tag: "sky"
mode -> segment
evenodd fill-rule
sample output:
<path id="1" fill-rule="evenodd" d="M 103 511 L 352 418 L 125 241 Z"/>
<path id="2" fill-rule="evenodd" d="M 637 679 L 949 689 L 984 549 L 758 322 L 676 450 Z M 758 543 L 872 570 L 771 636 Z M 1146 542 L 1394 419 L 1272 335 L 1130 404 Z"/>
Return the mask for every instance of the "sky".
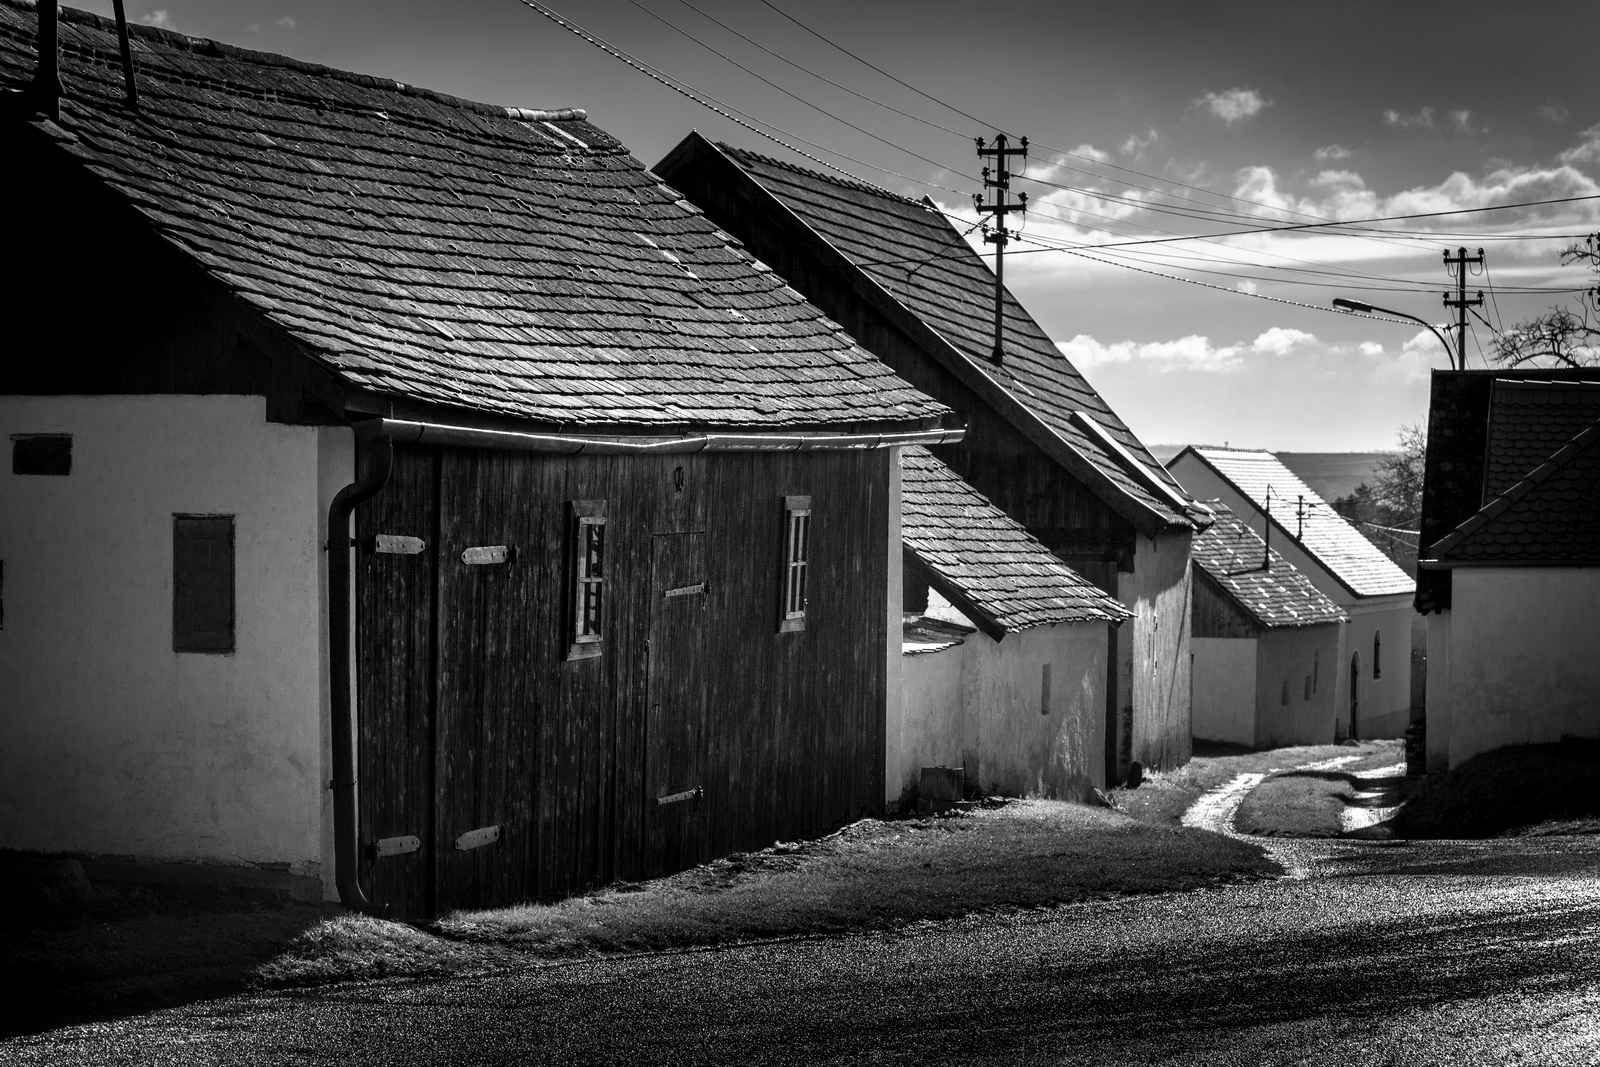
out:
<path id="1" fill-rule="evenodd" d="M 1485 291 L 1484 320 L 1469 319 L 1468 365 L 1481 366 L 1494 332 L 1558 304 L 1571 306 L 1593 275 L 1559 262 L 1561 249 L 1600 229 L 1600 102 L 1591 78 L 1600 7 L 1592 0 L 1516 5 L 1499 2 L 1079 4 L 1016 2 L 997 7 L 935 0 L 537 0 L 546 7 L 693 94 L 740 112 L 786 148 L 614 58 L 519 0 L 322 0 L 128 0 L 129 19 L 513 107 L 580 107 L 651 166 L 690 131 L 819 169 L 829 166 L 912 198 L 930 197 L 964 229 L 976 221 L 970 196 L 981 187 L 974 138 L 1030 137 L 1025 179 L 1012 179 L 1031 204 L 1005 262 L 1006 284 L 1146 444 L 1211 443 L 1299 451 L 1369 451 L 1393 447 L 1399 426 L 1426 421 L 1429 370 L 1449 365 L 1432 333 L 1412 323 L 1358 318 L 1330 310 L 1333 297 L 1347 296 L 1444 324 L 1445 250 L 1484 248 L 1487 269 L 1468 277 L 1468 294 Z M 111 0 L 82 5 L 109 16 Z"/>

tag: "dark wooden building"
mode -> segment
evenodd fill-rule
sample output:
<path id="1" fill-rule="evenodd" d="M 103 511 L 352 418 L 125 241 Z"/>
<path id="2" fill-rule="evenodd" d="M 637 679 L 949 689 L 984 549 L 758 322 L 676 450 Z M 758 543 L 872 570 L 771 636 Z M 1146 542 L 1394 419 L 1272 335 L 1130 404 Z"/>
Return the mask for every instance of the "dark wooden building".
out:
<path id="1" fill-rule="evenodd" d="M 1205 517 L 1013 296 L 1005 294 L 1003 358 L 993 359 L 994 275 L 932 201 L 915 201 L 857 181 L 811 171 L 690 134 L 656 168 L 662 176 L 899 374 L 961 414 L 970 429 L 963 441 L 933 448 L 936 455 L 1061 559 L 1133 611 L 1135 617 L 1117 629 L 1116 674 L 1108 688 L 1107 779 L 1119 781 L 1133 759 L 1152 767 L 1174 767 L 1190 757 L 1189 540 Z"/>
<path id="2" fill-rule="evenodd" d="M 5 558 L 0 848 L 86 855 L 109 852 L 284 872 L 355 905 L 413 918 L 460 906 L 549 897 L 830 829 L 883 807 L 886 713 L 899 653 L 899 445 L 959 439 L 951 412 L 902 381 L 578 112 L 497 107 L 146 27 L 131 27 L 138 104 L 127 99 L 115 23 L 75 11 L 61 13 L 61 98 L 39 91 L 35 7 L 0 0 L 0 66 L 8 179 L 15 204 L 12 254 L 31 268 L 5 295 L 10 318 L 54 324 L 51 348 L 0 368 L 0 427 L 12 440 L 13 468 L 0 484 L 0 555 Z"/>

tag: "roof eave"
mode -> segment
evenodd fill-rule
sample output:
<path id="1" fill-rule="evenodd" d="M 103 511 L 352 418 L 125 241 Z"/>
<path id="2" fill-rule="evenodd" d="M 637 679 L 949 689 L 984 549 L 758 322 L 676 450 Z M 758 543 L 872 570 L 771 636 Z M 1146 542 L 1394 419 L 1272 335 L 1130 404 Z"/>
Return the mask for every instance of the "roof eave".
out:
<path id="1" fill-rule="evenodd" d="M 1077 478 L 1140 533 L 1150 536 L 1176 529 L 1194 529 L 1194 522 L 1186 517 L 1172 521 L 1127 493 L 1070 443 L 974 363 L 972 359 L 893 296 L 714 143 L 694 130 L 658 164 L 656 170 L 670 183 L 673 170 L 709 156 L 754 195 L 768 211 L 770 219 L 827 268 L 831 268 L 859 298 L 901 330 L 1049 456 Z"/>

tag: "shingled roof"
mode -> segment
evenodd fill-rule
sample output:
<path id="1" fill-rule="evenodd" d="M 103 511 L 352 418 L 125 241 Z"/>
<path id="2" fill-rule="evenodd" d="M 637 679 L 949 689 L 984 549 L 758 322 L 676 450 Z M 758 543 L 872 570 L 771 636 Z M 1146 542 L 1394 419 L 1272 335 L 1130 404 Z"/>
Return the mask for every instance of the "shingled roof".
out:
<path id="1" fill-rule="evenodd" d="M 1090 621 L 1120 621 L 1133 613 L 1063 563 L 1018 524 L 923 447 L 914 445 L 902 449 L 902 539 L 905 551 L 920 565 L 932 585 L 992 637 L 1047 624 Z"/>
<path id="2" fill-rule="evenodd" d="M 1263 512 L 1267 512 L 1270 489 L 1272 522 L 1287 534 L 1293 529 L 1299 547 L 1352 594 L 1359 597 L 1413 593 L 1415 582 L 1269 451 L 1226 449 L 1188 446 L 1171 463 L 1176 464 L 1182 455 L 1192 454 Z M 1296 512 L 1303 498 L 1303 512 Z"/>
<path id="3" fill-rule="evenodd" d="M 1419 565 L 1432 569 L 1468 565 L 1600 565 L 1600 416 L 1433 546 Z M 1487 469 L 1500 467 L 1491 451 Z"/>
<path id="4" fill-rule="evenodd" d="M 918 322 L 942 339 L 929 353 L 958 372 L 976 375 L 1005 402 L 997 409 L 1026 432 L 1038 429 L 1075 453 L 1095 475 L 1091 489 L 1123 497 L 1152 514 L 1158 524 L 1189 526 L 1196 518 L 1182 489 L 1056 346 L 1040 326 L 1008 291 L 1004 301 L 1005 358 L 997 365 L 992 359 L 994 274 L 951 222 L 931 201 L 916 201 L 859 181 L 823 174 L 724 144 L 713 145 L 693 134 L 661 164 L 666 175 L 698 149 L 720 153 L 770 198 L 890 299 L 892 311 Z"/>
<path id="5" fill-rule="evenodd" d="M 1592 381 L 1534 381 L 1496 380 L 1491 387 L 1482 504 L 1487 504 L 1517 483 L 1600 417 L 1600 374 Z"/>
<path id="6" fill-rule="evenodd" d="M 1207 502 L 1215 514 L 1215 523 L 1195 536 L 1191 550 L 1192 559 L 1205 575 L 1258 625 L 1267 628 L 1292 627 L 1344 621 L 1348 616 L 1301 572 L 1275 551 L 1269 551 L 1260 535 L 1238 517 L 1220 500 Z"/>
<path id="7" fill-rule="evenodd" d="M 147 27 L 130 27 L 141 97 L 137 113 L 125 105 L 114 22 L 63 9 L 60 28 L 63 83 L 59 122 L 17 123 L 15 133 L 74 160 L 141 214 L 155 233 L 178 247 L 357 396 L 437 405 L 550 426 L 633 431 L 707 427 L 767 431 L 800 428 L 896 429 L 934 426 L 949 410 L 911 388 L 705 218 L 578 110 L 532 111 L 474 103 L 380 78 L 352 74 Z M 18 0 L 0 0 L 0 89 L 25 87 L 35 68 L 36 13 Z"/>

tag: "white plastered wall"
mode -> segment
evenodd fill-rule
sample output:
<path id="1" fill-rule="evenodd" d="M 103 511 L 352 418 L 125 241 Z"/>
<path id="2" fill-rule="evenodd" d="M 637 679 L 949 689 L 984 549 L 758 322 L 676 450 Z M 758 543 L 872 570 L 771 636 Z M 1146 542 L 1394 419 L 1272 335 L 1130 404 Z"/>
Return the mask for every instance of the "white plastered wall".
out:
<path id="1" fill-rule="evenodd" d="M 1005 636 L 999 643 L 978 632 L 953 649 L 902 657 L 906 742 L 899 772 L 893 779 L 896 793 L 915 783 L 923 766 L 963 766 L 983 791 L 1001 795 L 1084 799 L 1092 788 L 1104 785 L 1104 734 L 1107 636 L 1105 623 L 1088 622 L 1036 627 Z M 1048 693 L 1043 678 L 1049 665 Z"/>
<path id="2" fill-rule="evenodd" d="M 1481 752 L 1513 744 L 1557 742 L 1564 734 L 1600 739 L 1600 611 L 1600 568 L 1472 568 L 1456 568 L 1452 580 L 1452 610 L 1440 618 L 1448 625 L 1449 723 L 1444 740 L 1451 768 Z M 1435 723 L 1430 703 L 1430 752 Z"/>
<path id="3" fill-rule="evenodd" d="M 1365 740 L 1403 737 L 1410 720 L 1412 620 L 1415 614 L 1410 594 L 1363 600 L 1342 606 L 1351 619 L 1345 626 L 1336 710 L 1345 733 L 1349 735 L 1351 660 L 1358 662 L 1356 735 Z M 1374 635 L 1381 635 L 1381 670 L 1376 678 L 1373 674 Z"/>
<path id="4" fill-rule="evenodd" d="M 1256 675 L 1257 640 L 1250 638 L 1192 638 L 1194 699 L 1193 714 L 1193 732 L 1196 739 L 1230 743 L 1253 747 L 1256 743 Z"/>
<path id="5" fill-rule="evenodd" d="M 327 499 L 352 476 L 349 431 L 269 424 L 260 396 L 0 397 L 0 433 L 70 433 L 73 438 L 70 476 L 22 476 L 0 469 L 0 556 L 6 567 L 4 628 L 0 637 L 0 847 L 51 852 L 71 851 L 173 860 L 284 864 L 294 873 L 331 879 L 323 545 Z M 235 515 L 236 651 L 225 655 L 172 651 L 173 515 L 183 513 Z"/>

